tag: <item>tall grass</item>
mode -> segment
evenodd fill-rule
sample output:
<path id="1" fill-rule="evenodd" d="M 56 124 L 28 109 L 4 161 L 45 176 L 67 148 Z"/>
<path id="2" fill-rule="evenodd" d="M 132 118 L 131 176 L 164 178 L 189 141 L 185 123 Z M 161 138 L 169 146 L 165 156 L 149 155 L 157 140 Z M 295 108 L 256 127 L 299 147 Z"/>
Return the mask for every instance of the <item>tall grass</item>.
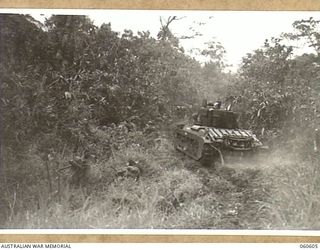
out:
<path id="1" fill-rule="evenodd" d="M 278 154 L 273 157 L 273 168 L 269 169 L 268 173 L 273 181 L 274 189 L 272 194 L 273 200 L 270 206 L 272 209 L 273 213 L 274 228 L 281 229 L 320 229 L 320 168 L 319 170 L 320 157 L 315 155 L 313 159 L 307 160 L 301 160 L 301 158 L 290 154 L 284 154 L 282 151 L 281 156 Z"/>
<path id="2" fill-rule="evenodd" d="M 320 204 L 319 171 L 316 161 L 312 162 L 295 158 L 290 154 L 282 152 L 275 152 L 261 159 L 259 163 L 223 166 L 215 171 L 199 167 L 199 165 L 175 152 L 170 140 L 163 134 L 148 138 L 141 133 L 133 132 L 129 134 L 130 144 L 125 140 L 117 144 L 117 149 L 113 149 L 110 156 L 100 155 L 96 161 L 92 161 L 87 182 L 77 188 L 68 183 L 68 173 L 58 175 L 55 168 L 63 166 L 72 156 L 67 154 L 57 155 L 50 165 L 52 191 L 50 188 L 44 161 L 32 152 L 22 161 L 9 162 L 6 174 L 9 180 L 2 199 L 6 204 L 6 208 L 2 212 L 6 219 L 1 228 L 121 228 L 141 228 L 220 229 L 319 229 L 320 225 Z M 126 168 L 129 160 L 134 160 L 141 171 L 138 179 L 128 176 L 118 176 L 118 172 Z"/>

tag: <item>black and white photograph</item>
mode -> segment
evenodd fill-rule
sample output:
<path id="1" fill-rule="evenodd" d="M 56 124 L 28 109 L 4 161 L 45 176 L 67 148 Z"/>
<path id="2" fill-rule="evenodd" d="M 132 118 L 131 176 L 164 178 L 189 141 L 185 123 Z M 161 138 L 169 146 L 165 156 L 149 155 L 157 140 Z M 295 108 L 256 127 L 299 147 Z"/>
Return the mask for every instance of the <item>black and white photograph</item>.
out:
<path id="1" fill-rule="evenodd" d="M 219 230 L 320 230 L 320 11 L 207 11 L 153 10 L 97 10 L 1 9 L 0 17 L 0 229 L 146 229 Z"/>

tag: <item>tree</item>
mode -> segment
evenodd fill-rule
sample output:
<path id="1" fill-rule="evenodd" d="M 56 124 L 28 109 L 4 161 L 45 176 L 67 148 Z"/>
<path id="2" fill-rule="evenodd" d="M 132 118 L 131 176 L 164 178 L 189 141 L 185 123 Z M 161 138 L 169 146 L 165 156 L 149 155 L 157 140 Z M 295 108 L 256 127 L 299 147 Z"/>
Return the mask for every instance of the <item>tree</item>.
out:
<path id="1" fill-rule="evenodd" d="M 239 109 L 245 112 L 241 117 L 241 121 L 247 126 L 259 133 L 265 130 L 277 130 L 282 128 L 288 117 L 292 99 L 285 83 L 286 76 L 289 74 L 291 65 L 290 57 L 292 53 L 292 47 L 281 44 L 282 40 L 277 38 L 272 38 L 271 41 L 266 40 L 264 46 L 243 58 L 242 64 L 239 72 L 240 76 L 240 80 L 235 88 L 238 93 L 234 96 L 240 95 L 241 97 L 234 99 Z"/>
<path id="2" fill-rule="evenodd" d="M 295 28 L 294 32 L 284 34 L 284 37 L 288 38 L 294 41 L 302 40 L 307 42 L 309 46 L 309 47 L 313 48 L 319 55 L 320 49 L 320 21 L 318 20 L 314 20 L 311 16 L 309 19 L 296 21 L 293 24 L 294 30 Z"/>
<path id="3" fill-rule="evenodd" d="M 281 38 L 275 38 L 266 41 L 263 47 L 244 57 L 241 67 L 239 71 L 240 77 L 236 84 L 229 93 L 230 95 L 229 101 L 233 102 L 241 113 L 241 121 L 244 125 L 253 129 L 259 134 L 263 135 L 267 131 L 281 135 L 281 142 L 284 143 L 288 140 L 299 138 L 296 143 L 301 146 L 310 145 L 310 137 L 317 123 L 317 117 L 319 113 L 319 86 L 318 82 L 319 76 L 319 58 L 317 54 L 305 54 L 298 56 L 295 53 L 294 47 L 286 44 L 285 38 L 295 39 L 296 40 L 308 38 L 313 47 L 318 47 L 316 42 L 318 35 L 315 28 L 318 22 L 311 19 L 294 22 L 294 26 L 296 30 L 290 34 L 286 34 Z"/>

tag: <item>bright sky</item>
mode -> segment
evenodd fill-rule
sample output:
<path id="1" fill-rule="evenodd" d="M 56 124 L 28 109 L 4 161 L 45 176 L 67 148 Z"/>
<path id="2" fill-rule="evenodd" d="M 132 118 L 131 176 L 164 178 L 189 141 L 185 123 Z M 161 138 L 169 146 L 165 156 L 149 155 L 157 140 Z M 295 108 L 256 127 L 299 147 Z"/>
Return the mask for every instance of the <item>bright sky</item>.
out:
<path id="1" fill-rule="evenodd" d="M 313 17 L 320 20 L 320 12 L 318 12 L 268 11 L 185 11 L 123 10 L 18 10 L 13 9 L 9 10 L 0 10 L 0 12 L 10 12 L 31 14 L 37 19 L 42 20 L 52 14 L 83 14 L 87 15 L 94 21 L 95 25 L 99 26 L 103 23 L 110 23 L 113 30 L 121 32 L 125 29 L 131 29 L 133 32 L 150 30 L 152 36 L 156 36 L 160 28 L 160 17 L 166 19 L 170 16 L 176 16 L 183 19 L 170 23 L 170 27 L 173 33 L 179 37 L 185 35 L 192 35 L 191 28 L 203 34 L 204 35 L 195 39 L 181 40 L 181 45 L 188 51 L 195 48 L 204 48 L 204 43 L 213 40 L 220 42 L 226 50 L 226 62 L 233 65 L 232 70 L 236 70 L 238 65 L 241 61 L 242 57 L 263 45 L 265 39 L 278 36 L 283 32 L 288 32 L 292 31 L 292 23 L 297 20 L 306 19 Z"/>

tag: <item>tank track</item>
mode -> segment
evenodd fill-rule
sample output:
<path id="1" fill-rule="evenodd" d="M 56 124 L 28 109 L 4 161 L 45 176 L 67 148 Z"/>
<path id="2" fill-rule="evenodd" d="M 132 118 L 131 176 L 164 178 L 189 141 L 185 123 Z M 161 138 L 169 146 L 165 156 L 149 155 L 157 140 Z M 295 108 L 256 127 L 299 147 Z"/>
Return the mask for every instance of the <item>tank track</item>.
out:
<path id="1" fill-rule="evenodd" d="M 203 165 L 205 167 L 214 167 L 216 162 L 220 161 L 219 160 L 219 154 L 208 144 L 204 144 L 203 150 L 202 152 L 202 156 L 200 160 L 201 165 Z"/>

